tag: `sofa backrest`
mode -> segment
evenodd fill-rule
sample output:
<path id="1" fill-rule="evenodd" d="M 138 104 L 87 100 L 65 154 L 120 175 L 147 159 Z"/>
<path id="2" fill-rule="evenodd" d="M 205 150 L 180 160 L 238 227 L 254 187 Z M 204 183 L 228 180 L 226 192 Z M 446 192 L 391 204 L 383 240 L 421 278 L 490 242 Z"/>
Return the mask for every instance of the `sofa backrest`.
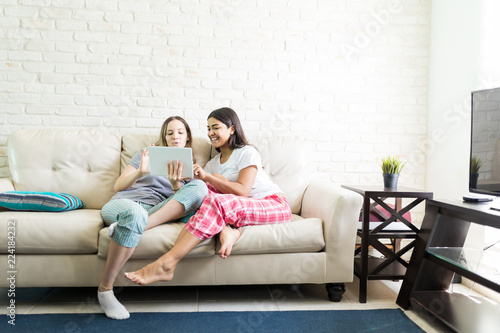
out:
<path id="1" fill-rule="evenodd" d="M 116 133 L 100 130 L 20 130 L 10 135 L 8 143 L 9 166 L 15 189 L 22 191 L 41 191 L 62 192 L 75 195 L 83 201 L 87 208 L 100 209 L 114 194 L 113 187 L 116 180 L 134 154 L 141 149 L 157 141 L 157 136 L 144 134 L 126 134 L 122 137 Z M 250 143 L 256 147 L 261 155 L 264 170 L 277 185 L 285 192 L 293 213 L 300 213 L 302 197 L 310 179 L 309 160 L 307 153 L 311 150 L 307 141 L 301 138 L 275 136 L 271 137 L 249 139 Z M 208 160 L 216 154 L 207 137 L 193 137 L 193 151 L 198 164 L 204 166 Z"/>
<path id="2" fill-rule="evenodd" d="M 8 142 L 8 157 L 11 176 L 16 190 L 23 191 L 40 191 L 61 192 L 75 195 L 83 201 L 87 208 L 100 209 L 114 194 L 113 187 L 120 171 L 121 138 L 118 134 L 101 130 L 49 130 L 20 130 L 10 135 Z"/>
<path id="3" fill-rule="evenodd" d="M 273 136 L 262 138 L 249 138 L 249 142 L 257 148 L 261 155 L 263 168 L 270 177 L 284 192 L 291 207 L 292 213 L 296 214 L 300 213 L 302 198 L 311 178 L 310 157 L 308 153 L 311 151 L 310 143 L 303 138 L 283 136 Z"/>

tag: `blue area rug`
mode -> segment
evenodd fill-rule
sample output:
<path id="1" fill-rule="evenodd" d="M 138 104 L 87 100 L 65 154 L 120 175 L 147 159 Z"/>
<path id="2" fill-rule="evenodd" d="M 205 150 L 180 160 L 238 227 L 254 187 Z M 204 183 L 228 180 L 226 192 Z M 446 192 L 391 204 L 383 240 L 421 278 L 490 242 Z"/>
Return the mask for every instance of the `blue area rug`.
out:
<path id="1" fill-rule="evenodd" d="M 15 326 L 8 324 L 9 316 L 4 316 L 0 325 L 0 332 L 66 332 L 81 333 L 94 332 L 98 333 L 109 332 L 123 333 L 186 332 L 248 333 L 255 332 L 298 332 L 302 333 L 313 332 L 384 332 L 412 332 L 419 333 L 424 332 L 399 309 L 382 309 L 378 310 L 348 310 L 326 311 L 279 311 L 257 312 L 213 312 L 149 313 L 132 313 L 130 318 L 122 321 L 110 320 L 103 314 L 51 314 L 15 315 Z"/>

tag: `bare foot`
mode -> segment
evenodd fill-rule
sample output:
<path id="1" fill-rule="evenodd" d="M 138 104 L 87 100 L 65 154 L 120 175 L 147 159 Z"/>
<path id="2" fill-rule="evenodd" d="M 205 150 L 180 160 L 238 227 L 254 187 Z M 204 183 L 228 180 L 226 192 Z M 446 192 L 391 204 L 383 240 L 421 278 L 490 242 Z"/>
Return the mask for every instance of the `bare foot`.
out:
<path id="1" fill-rule="evenodd" d="M 133 272 L 128 272 L 124 273 L 125 277 L 137 284 L 143 285 L 147 285 L 159 281 L 168 281 L 172 280 L 175 267 L 170 269 L 165 268 L 158 260 L 150 264 L 137 271 Z"/>
<path id="2" fill-rule="evenodd" d="M 230 254 L 232 250 L 233 245 L 234 245 L 241 235 L 239 230 L 238 229 L 234 229 L 228 226 L 225 226 L 222 230 L 219 235 L 219 238 L 221 243 L 221 247 L 219 253 L 221 258 L 226 259 Z"/>

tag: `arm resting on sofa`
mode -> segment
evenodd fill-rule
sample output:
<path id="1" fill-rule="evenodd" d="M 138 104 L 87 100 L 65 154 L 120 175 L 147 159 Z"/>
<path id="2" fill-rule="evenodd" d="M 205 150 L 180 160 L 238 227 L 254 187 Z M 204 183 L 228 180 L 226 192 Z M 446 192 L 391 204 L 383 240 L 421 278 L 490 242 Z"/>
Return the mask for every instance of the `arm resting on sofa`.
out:
<path id="1" fill-rule="evenodd" d="M 327 262 L 335 266 L 335 270 L 344 270 L 346 274 L 352 274 L 352 267 L 354 259 L 354 252 L 356 237 L 356 232 L 361 208 L 363 200 L 362 196 L 352 191 L 343 188 L 331 182 L 313 181 L 309 185 L 305 192 L 302 203 L 302 207 L 301 216 L 305 218 L 316 217 L 321 218 L 323 222 L 325 239 L 325 251 L 328 257 Z M 326 275 L 332 274 L 334 281 L 338 274 L 334 272 L 330 269 Z"/>

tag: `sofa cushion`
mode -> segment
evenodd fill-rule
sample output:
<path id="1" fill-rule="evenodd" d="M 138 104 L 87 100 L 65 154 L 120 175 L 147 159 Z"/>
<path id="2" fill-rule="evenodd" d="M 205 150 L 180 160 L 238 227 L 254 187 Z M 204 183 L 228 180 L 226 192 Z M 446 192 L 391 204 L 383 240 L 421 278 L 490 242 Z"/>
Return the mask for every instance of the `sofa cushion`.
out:
<path id="1" fill-rule="evenodd" d="M 32 212 L 8 211 L 0 212 L 0 228 L 7 231 L 7 226 L 14 226 L 15 230 L 15 246 L 16 254 L 93 254 L 97 253 L 97 243 L 99 231 L 103 226 L 101 215 L 99 210 L 87 209 L 80 209 L 66 212 L 46 212 L 40 213 Z M 0 237 L 0 253 L 7 253 L 7 237 Z"/>
<path id="2" fill-rule="evenodd" d="M 8 191 L 6 192 L 0 193 L 0 206 L 8 209 L 26 211 L 41 211 L 58 212 L 72 210 L 85 207 L 79 198 L 70 194 L 49 192 L 17 191 Z"/>
<path id="3" fill-rule="evenodd" d="M 254 145 L 261 155 L 263 169 L 270 177 L 284 192 L 290 205 L 292 213 L 299 214 L 301 207 L 302 198 L 311 178 L 312 171 L 311 170 L 308 156 L 308 152 L 311 151 L 310 142 L 302 138 L 289 137 L 283 136 L 274 136 L 272 137 L 251 139 L 250 143 Z"/>
<path id="4" fill-rule="evenodd" d="M 157 259 L 172 248 L 180 232 L 185 225 L 185 223 L 177 222 L 172 223 L 167 223 L 145 231 L 142 236 L 139 243 L 134 252 L 131 258 L 134 259 Z M 215 239 L 210 239 L 202 242 L 185 257 L 187 258 L 202 257 L 214 255 L 215 251 Z M 98 256 L 102 258 L 107 258 L 107 256 L 110 240 L 111 240 L 108 234 L 109 229 L 108 227 L 101 230 L 99 234 Z"/>
<path id="5" fill-rule="evenodd" d="M 380 205 L 376 205 L 374 208 L 373 206 L 371 211 L 370 209 L 369 220 L 371 222 L 383 222 L 391 216 L 391 214 L 384 208 Z M 411 222 L 411 214 L 410 212 L 406 212 L 403 216 L 407 221 Z M 360 214 L 359 221 L 363 221 L 363 210 L 361 210 Z M 393 204 L 386 204 L 393 209 L 395 209 L 395 205 Z M 380 213 L 384 215 L 385 215 L 385 217 L 381 215 L 380 214 Z M 358 227 L 359 230 L 362 227 Z"/>
<path id="6" fill-rule="evenodd" d="M 325 244 L 323 233 L 322 221 L 318 218 L 312 218 L 304 219 L 297 215 L 293 215 L 293 221 L 288 223 L 271 225 L 249 226 L 241 228 L 241 236 L 233 247 L 231 255 L 246 254 L 262 254 L 285 253 L 294 253 L 315 252 L 320 251 L 324 248 Z"/>
<path id="7" fill-rule="evenodd" d="M 88 209 L 99 209 L 114 195 L 113 186 L 120 173 L 120 162 L 121 140 L 118 134 L 101 130 L 48 130 L 19 130 L 9 136 L 8 145 L 8 156 L 10 170 L 15 189 L 19 191 L 44 191 L 70 193 L 75 195 L 83 201 Z"/>

